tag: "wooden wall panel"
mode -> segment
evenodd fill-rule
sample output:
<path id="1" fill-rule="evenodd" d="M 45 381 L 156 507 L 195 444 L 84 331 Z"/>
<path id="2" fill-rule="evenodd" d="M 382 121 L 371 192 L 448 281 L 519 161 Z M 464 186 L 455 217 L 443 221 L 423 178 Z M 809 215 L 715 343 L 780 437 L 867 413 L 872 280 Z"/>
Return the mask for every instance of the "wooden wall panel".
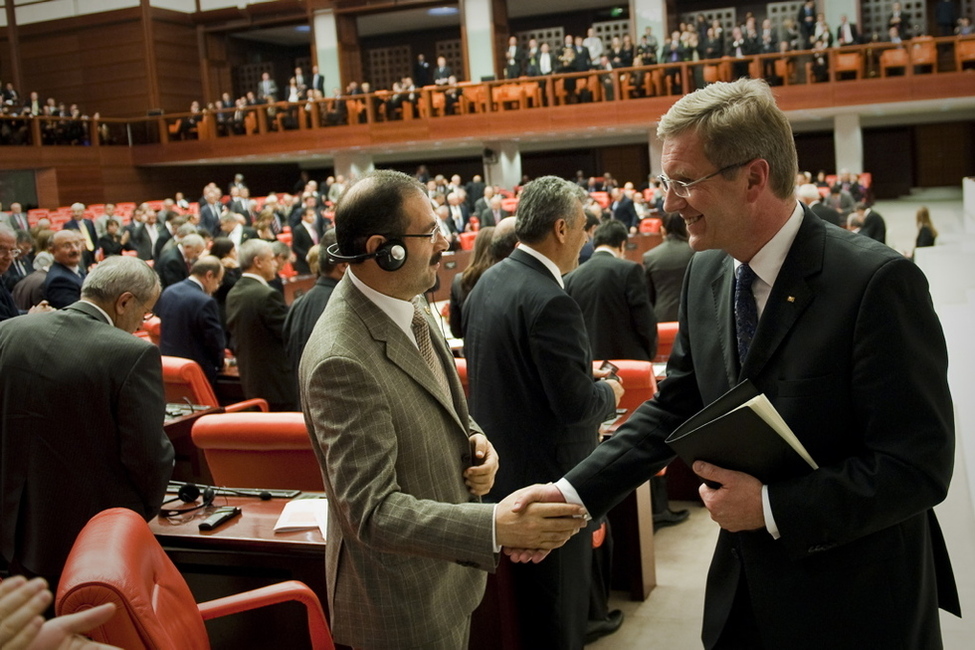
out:
<path id="1" fill-rule="evenodd" d="M 933 187 L 958 184 L 961 178 L 975 174 L 972 148 L 973 126 L 970 122 L 955 122 L 951 123 L 917 125 L 914 134 L 914 148 L 916 156 L 916 186 L 921 187 Z"/>
<path id="2" fill-rule="evenodd" d="M 195 27 L 189 23 L 174 22 L 154 17 L 153 30 L 157 72 L 160 95 L 160 107 L 169 112 L 187 112 L 193 100 L 203 101 L 204 96 L 201 75 L 197 34 Z"/>

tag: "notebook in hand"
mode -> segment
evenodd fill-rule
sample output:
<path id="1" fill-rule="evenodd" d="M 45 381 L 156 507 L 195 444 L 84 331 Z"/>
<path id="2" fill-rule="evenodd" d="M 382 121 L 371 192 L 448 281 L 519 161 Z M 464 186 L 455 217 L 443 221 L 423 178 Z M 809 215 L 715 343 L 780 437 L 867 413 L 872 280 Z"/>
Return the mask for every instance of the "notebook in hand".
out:
<path id="1" fill-rule="evenodd" d="M 749 380 L 745 380 L 689 419 L 664 441 L 690 466 L 699 459 L 723 468 L 751 474 L 765 484 L 802 475 L 818 467 L 806 450 L 764 394 L 760 393 Z M 709 481 L 710 487 L 719 487 Z"/>

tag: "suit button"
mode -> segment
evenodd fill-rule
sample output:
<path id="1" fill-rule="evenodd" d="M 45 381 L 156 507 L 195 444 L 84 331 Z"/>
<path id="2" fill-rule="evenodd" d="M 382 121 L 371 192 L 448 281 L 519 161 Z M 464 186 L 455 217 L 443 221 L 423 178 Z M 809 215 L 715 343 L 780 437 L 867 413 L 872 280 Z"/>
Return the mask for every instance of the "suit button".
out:
<path id="1" fill-rule="evenodd" d="M 461 459 L 464 464 L 469 465 L 471 462 L 471 458 L 472 458 L 470 453 L 464 453 L 461 455 Z"/>

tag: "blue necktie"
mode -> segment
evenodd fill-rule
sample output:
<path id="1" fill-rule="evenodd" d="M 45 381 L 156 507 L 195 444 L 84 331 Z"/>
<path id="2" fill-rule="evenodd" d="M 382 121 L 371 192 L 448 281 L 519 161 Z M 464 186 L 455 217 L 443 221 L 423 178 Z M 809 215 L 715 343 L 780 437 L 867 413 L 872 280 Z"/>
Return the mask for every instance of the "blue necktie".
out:
<path id="1" fill-rule="evenodd" d="M 741 264 L 736 271 L 736 281 L 734 299 L 735 319 L 739 360 L 742 365 L 746 357 L 757 328 L 758 320 L 757 304 L 751 289 L 756 276 L 753 270 L 746 264 Z"/>

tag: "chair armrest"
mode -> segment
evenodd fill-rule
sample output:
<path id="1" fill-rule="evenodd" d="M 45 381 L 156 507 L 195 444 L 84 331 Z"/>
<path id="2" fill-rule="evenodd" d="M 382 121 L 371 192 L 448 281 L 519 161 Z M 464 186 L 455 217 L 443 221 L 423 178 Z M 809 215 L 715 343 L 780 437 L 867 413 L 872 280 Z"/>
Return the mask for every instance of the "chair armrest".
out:
<path id="1" fill-rule="evenodd" d="M 262 398 L 254 398 L 229 405 L 224 408 L 225 412 L 230 413 L 248 410 L 257 410 L 263 412 L 269 412 L 269 407 L 267 401 Z"/>
<path id="2" fill-rule="evenodd" d="M 319 598 L 308 586 L 301 582 L 291 580 L 197 604 L 204 621 L 261 607 L 292 601 L 297 601 L 305 606 L 308 616 L 308 628 L 313 650 L 335 650 L 332 639 Z"/>

